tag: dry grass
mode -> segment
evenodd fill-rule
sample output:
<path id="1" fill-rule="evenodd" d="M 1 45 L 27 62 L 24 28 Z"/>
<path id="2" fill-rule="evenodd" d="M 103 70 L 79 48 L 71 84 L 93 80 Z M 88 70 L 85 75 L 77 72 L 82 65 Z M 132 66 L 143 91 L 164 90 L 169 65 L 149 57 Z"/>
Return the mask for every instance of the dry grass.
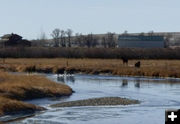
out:
<path id="1" fill-rule="evenodd" d="M 23 100 L 36 98 L 47 97 L 58 96 L 69 95 L 72 93 L 72 89 L 70 88 L 66 85 L 62 84 L 58 84 L 47 79 L 42 76 L 32 75 L 12 75 L 5 73 L 1 74 L 0 73 L 0 78 L 2 81 L 0 84 L 0 95 L 2 96 L 19 99 L 19 100 Z"/>
<path id="2" fill-rule="evenodd" d="M 41 76 L 33 75 L 12 75 L 5 72 L 0 72 L 0 115 L 17 112 L 32 112 L 36 110 L 42 110 L 42 108 L 37 106 L 19 101 L 20 100 L 32 99 L 36 98 L 47 97 L 59 96 L 70 95 L 72 94 L 72 89 L 69 87 L 63 84 L 58 84 L 47 79 Z"/>
<path id="3" fill-rule="evenodd" d="M 57 72 L 57 70 L 64 68 L 66 68 L 66 70 L 71 70 L 71 71 L 88 73 L 93 74 L 106 73 L 110 73 L 115 75 L 119 75 L 140 76 L 145 76 L 166 77 L 179 77 L 180 79 L 180 60 L 140 60 L 141 62 L 141 68 L 135 68 L 134 65 L 138 60 L 130 60 L 128 64 L 128 66 L 123 64 L 121 59 L 6 59 L 6 63 L 5 65 L 1 64 L 0 68 L 5 70 L 23 72 L 29 67 L 35 66 L 35 71 L 38 72 L 47 72 L 45 73 Z M 68 61 L 68 65 L 67 67 L 67 63 Z"/>
<path id="4" fill-rule="evenodd" d="M 22 114 L 22 112 L 27 113 L 32 113 L 38 110 L 38 111 L 43 110 L 44 110 L 44 108 L 36 106 L 37 105 L 30 104 L 16 100 L 8 99 L 10 98 L 0 97 L 0 116 L 7 114 L 14 114 L 14 113 L 16 114 L 21 112 Z"/>

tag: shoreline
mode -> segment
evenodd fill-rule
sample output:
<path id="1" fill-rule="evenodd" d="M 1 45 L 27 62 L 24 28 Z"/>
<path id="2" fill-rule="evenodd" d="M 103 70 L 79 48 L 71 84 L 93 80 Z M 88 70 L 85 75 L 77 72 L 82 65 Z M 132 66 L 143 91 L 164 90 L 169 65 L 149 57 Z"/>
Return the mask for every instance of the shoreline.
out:
<path id="1" fill-rule="evenodd" d="M 115 75 L 108 73 L 93 74 L 86 73 L 83 73 L 79 72 L 81 73 L 77 73 L 75 74 L 82 75 L 91 75 L 104 76 L 110 76 L 121 77 L 125 77 L 130 78 L 128 77 L 137 78 L 143 78 L 141 79 L 145 78 L 154 80 L 155 79 L 159 79 L 157 80 L 161 79 L 164 80 L 162 79 L 167 80 L 172 80 L 170 79 L 175 80 L 180 80 L 180 77 L 177 78 L 173 77 L 160 77 L 146 76 L 139 76 L 133 75 L 135 76 L 131 75 Z M 46 73 L 41 73 L 44 74 L 48 74 Z M 22 73 L 24 73 L 23 71 Z M 54 74 L 53 72 L 52 74 Z"/>
<path id="2" fill-rule="evenodd" d="M 47 110 L 46 108 L 36 105 L 25 102 L 24 100 L 38 99 L 39 98 L 53 97 L 70 96 L 73 92 L 73 90 L 68 86 L 64 84 L 58 84 L 42 76 L 38 75 L 15 75 L 9 74 L 5 72 L 0 72 L 0 120 L 4 118 L 2 117 L 9 116 L 7 115 L 14 117 L 18 115 L 22 115 L 23 116 L 27 114 L 33 115 L 35 113 Z M 20 118 L 22 117 L 17 117 Z"/>
<path id="3" fill-rule="evenodd" d="M 85 69 L 81 70 L 77 68 L 72 68 L 73 72 L 74 71 L 76 72 L 72 74 L 81 74 L 96 75 L 110 75 L 114 76 L 129 77 L 144 78 L 150 78 L 154 79 L 152 78 L 167 79 L 180 79 L 180 75 L 178 76 L 159 76 L 145 75 L 141 74 L 143 75 L 130 75 L 132 74 L 128 75 L 120 75 L 113 72 L 113 70 L 108 70 L 108 73 L 104 73 L 104 71 L 100 72 L 98 70 L 96 71 L 93 70 L 93 72 L 91 69 L 89 70 L 90 69 L 84 70 Z M 55 72 L 53 72 L 53 68 L 50 72 L 49 69 L 45 70 L 42 67 L 42 69 L 40 72 L 39 69 L 31 72 L 32 73 L 36 73 L 51 74 L 58 74 Z M 10 68 L 9 71 L 8 69 L 9 73 L 16 72 L 23 73 L 27 73 L 27 74 L 30 72 L 26 71 L 26 67 L 24 71 L 13 70 L 13 72 Z M 66 70 L 66 69 L 64 66 L 62 70 L 62 68 L 58 69 L 61 70 L 59 71 Z M 72 72 L 71 71 L 71 68 L 70 71 L 68 67 L 67 70 L 68 71 Z M 28 66 L 27 68 L 29 68 Z"/>

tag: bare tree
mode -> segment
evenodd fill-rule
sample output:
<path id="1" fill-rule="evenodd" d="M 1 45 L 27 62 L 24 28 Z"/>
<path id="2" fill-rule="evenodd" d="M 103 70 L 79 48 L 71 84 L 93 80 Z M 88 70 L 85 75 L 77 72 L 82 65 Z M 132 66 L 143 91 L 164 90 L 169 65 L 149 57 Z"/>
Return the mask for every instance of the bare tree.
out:
<path id="1" fill-rule="evenodd" d="M 107 46 L 107 41 L 105 36 L 103 36 L 101 40 L 101 45 L 105 48 L 107 48 L 108 44 Z"/>
<path id="2" fill-rule="evenodd" d="M 89 48 L 92 46 L 92 42 L 93 38 L 92 34 L 87 34 L 89 35 L 85 36 L 85 40 L 84 41 L 86 46 Z"/>
<path id="3" fill-rule="evenodd" d="M 79 33 L 75 33 L 75 37 L 74 44 L 77 46 L 79 46 L 79 42 L 80 40 L 79 36 L 80 34 Z"/>
<path id="4" fill-rule="evenodd" d="M 85 44 L 88 48 L 97 46 L 98 45 L 98 41 L 97 37 L 95 37 L 92 33 L 87 35 L 86 34 L 84 41 Z"/>
<path id="5" fill-rule="evenodd" d="M 46 42 L 47 44 L 47 40 L 46 33 L 42 31 L 41 32 L 40 34 L 37 38 L 37 39 L 32 40 L 31 43 L 32 46 L 36 46 L 40 47 L 41 45 L 41 47 L 45 46 Z"/>
<path id="6" fill-rule="evenodd" d="M 61 38 L 60 43 L 62 47 L 66 47 L 66 41 L 65 37 L 66 33 L 64 30 L 60 30 L 60 40 Z"/>
<path id="7" fill-rule="evenodd" d="M 107 35 L 107 43 L 108 47 L 112 47 L 111 48 L 116 46 L 116 42 L 114 37 L 115 33 L 108 32 L 106 35 Z"/>
<path id="8" fill-rule="evenodd" d="M 99 39 L 97 36 L 93 35 L 92 47 L 97 47 L 95 46 L 99 45 L 98 39 Z"/>
<path id="9" fill-rule="evenodd" d="M 59 47 L 59 43 L 60 35 L 60 29 L 56 28 L 57 29 L 54 29 L 51 35 L 53 38 L 55 44 L 54 45 L 55 47 Z"/>
<path id="10" fill-rule="evenodd" d="M 41 32 L 40 36 L 38 41 L 37 42 L 39 43 L 37 43 L 39 47 L 40 46 L 45 46 L 47 40 L 46 33 L 45 32 Z"/>
<path id="11" fill-rule="evenodd" d="M 45 32 L 41 32 L 40 39 L 42 40 L 46 40 L 47 39 L 46 34 Z"/>
<path id="12" fill-rule="evenodd" d="M 71 29 L 67 29 L 66 33 L 68 38 L 68 45 L 66 46 L 71 47 L 71 39 L 73 32 Z"/>
<path id="13" fill-rule="evenodd" d="M 85 36 L 80 33 L 76 33 L 75 38 L 75 42 L 77 46 L 84 47 L 85 46 L 85 42 L 84 42 L 86 38 L 85 37 Z"/>

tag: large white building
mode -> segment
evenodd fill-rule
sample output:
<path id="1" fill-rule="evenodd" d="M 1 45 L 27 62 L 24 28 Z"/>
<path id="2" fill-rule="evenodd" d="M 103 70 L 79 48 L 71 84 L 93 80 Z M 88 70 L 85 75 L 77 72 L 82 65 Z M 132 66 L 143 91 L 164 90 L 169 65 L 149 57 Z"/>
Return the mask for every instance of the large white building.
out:
<path id="1" fill-rule="evenodd" d="M 120 35 L 118 38 L 118 47 L 134 48 L 163 48 L 165 47 L 165 43 L 164 36 L 152 36 L 136 35 Z"/>

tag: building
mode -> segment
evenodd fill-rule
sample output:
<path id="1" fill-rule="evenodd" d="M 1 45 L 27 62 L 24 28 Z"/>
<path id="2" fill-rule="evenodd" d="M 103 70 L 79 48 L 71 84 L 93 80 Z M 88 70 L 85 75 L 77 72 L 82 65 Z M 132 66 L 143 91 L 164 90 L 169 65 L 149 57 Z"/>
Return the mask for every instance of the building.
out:
<path id="1" fill-rule="evenodd" d="M 7 34 L 1 37 L 1 45 L 3 45 L 7 47 L 8 46 L 12 46 L 10 47 L 15 46 L 21 46 L 30 47 L 31 46 L 31 42 L 30 42 L 27 40 L 21 39 L 23 38 L 19 35 L 15 34 L 11 33 L 13 34 Z"/>
<path id="2" fill-rule="evenodd" d="M 127 34 L 129 35 L 119 35 L 118 40 L 118 47 L 133 48 L 163 48 L 165 47 L 165 43 L 164 36 L 159 36 L 151 35 L 153 36 L 137 35 L 131 35 Z"/>

